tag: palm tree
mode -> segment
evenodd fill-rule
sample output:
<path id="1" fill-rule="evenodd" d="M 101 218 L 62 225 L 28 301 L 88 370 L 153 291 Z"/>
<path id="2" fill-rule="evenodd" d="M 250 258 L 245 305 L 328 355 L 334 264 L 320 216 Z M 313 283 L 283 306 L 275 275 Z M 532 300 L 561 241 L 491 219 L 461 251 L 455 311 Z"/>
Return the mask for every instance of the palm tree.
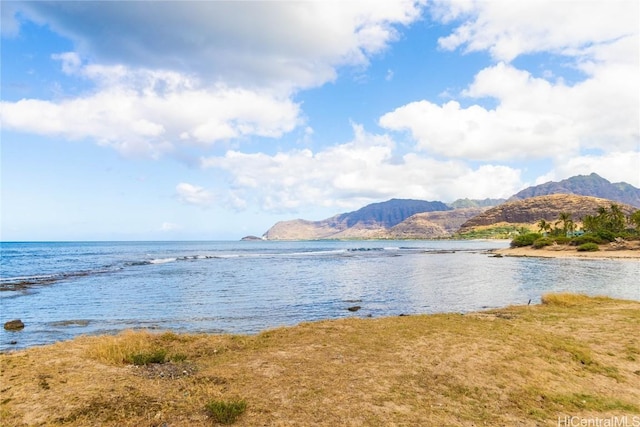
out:
<path id="1" fill-rule="evenodd" d="M 640 231 L 640 210 L 636 210 L 635 212 L 630 215 L 629 220 L 631 223 L 635 225 L 638 231 Z"/>
<path id="2" fill-rule="evenodd" d="M 551 230 L 551 224 L 544 219 L 541 219 L 538 223 L 539 230 L 544 233 L 545 233 Z"/>
<path id="3" fill-rule="evenodd" d="M 619 206 L 615 204 L 611 204 L 609 213 L 608 218 L 612 233 L 613 232 L 620 232 L 624 230 L 625 226 L 625 217 Z"/>
<path id="4" fill-rule="evenodd" d="M 586 231 L 594 233 L 600 228 L 599 220 L 598 216 L 588 215 L 586 215 L 583 219 L 583 229 Z"/>
<path id="5" fill-rule="evenodd" d="M 555 223 L 562 223 L 562 230 L 565 236 L 566 236 L 569 229 L 573 227 L 572 214 L 567 212 L 562 212 L 559 214 L 558 221 Z"/>
<path id="6" fill-rule="evenodd" d="M 569 220 L 567 225 L 568 231 L 568 232 L 573 234 L 576 228 L 576 225 L 574 221 L 573 220 Z"/>

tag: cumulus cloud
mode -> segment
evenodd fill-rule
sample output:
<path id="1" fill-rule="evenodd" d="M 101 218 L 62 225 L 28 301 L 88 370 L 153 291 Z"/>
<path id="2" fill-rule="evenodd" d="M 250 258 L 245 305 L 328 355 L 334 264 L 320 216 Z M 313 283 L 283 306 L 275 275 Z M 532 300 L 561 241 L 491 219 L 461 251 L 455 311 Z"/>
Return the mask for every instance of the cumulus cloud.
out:
<path id="1" fill-rule="evenodd" d="M 132 70 L 122 66 L 81 66 L 77 55 L 73 53 L 57 55 L 65 72 L 78 75 L 95 82 L 99 90 L 79 97 L 54 100 L 25 99 L 15 102 L 1 102 L 1 118 L 5 128 L 45 135 L 56 135 L 71 139 L 89 138 L 103 145 L 111 146 L 126 155 L 143 155 L 155 157 L 175 149 L 177 144 L 186 144 L 208 146 L 220 141 L 251 136 L 278 137 L 292 130 L 299 122 L 299 106 L 288 98 L 270 92 L 228 87 L 224 85 L 203 86 L 197 79 L 173 72 L 148 70 Z"/>
<path id="2" fill-rule="evenodd" d="M 362 126 L 354 125 L 354 140 L 321 148 L 282 150 L 275 154 L 242 151 L 237 145 L 222 156 L 202 157 L 201 167 L 224 172 L 231 186 L 225 202 L 237 210 L 258 202 L 264 209 L 293 211 L 307 206 L 353 208 L 395 196 L 446 201 L 461 197 L 506 197 L 522 189 L 521 171 L 510 166 L 510 161 L 536 158 L 555 159 L 555 168 L 547 176 L 561 178 L 570 173 L 602 172 L 607 179 L 637 182 L 640 90 L 638 78 L 638 2 L 506 1 L 454 0 L 428 3 L 432 18 L 454 29 L 438 41 L 441 50 L 488 53 L 495 63 L 478 72 L 462 93 L 447 93 L 449 101 L 441 104 L 419 99 L 379 117 L 379 125 L 387 131 L 408 131 L 416 146 L 402 145 L 402 149 L 416 151 L 400 155 L 392 135 L 367 133 Z M 426 1 L 400 0 L 395 1 L 205 2 L 90 2 L 12 2 L 2 13 L 3 34 L 17 34 L 20 20 L 33 20 L 74 41 L 74 52 L 56 52 L 52 57 L 66 77 L 90 85 L 88 91 L 51 100 L 31 99 L 0 103 L 0 116 L 3 128 L 73 139 L 92 139 L 125 155 L 159 156 L 181 150 L 201 152 L 220 142 L 261 137 L 280 138 L 300 126 L 302 146 L 321 145 L 294 99 L 295 93 L 333 81 L 340 66 L 364 67 L 398 38 L 400 28 L 419 20 Z M 579 71 L 582 81 L 567 83 L 548 72 L 539 77 L 517 66 L 514 59 L 524 55 L 551 51 Z M 221 196 L 194 184 L 182 183 L 176 187 L 177 198 L 184 203 L 207 207 Z M 604 171 L 615 167 L 617 175 Z M 390 68 L 386 79 L 395 77 Z"/>
<path id="3" fill-rule="evenodd" d="M 92 2 L 89 8 L 82 2 L 55 1 L 47 2 L 25 2 L 21 4 L 21 13 L 32 20 L 47 24 L 57 32 L 72 39 L 83 57 L 93 56 L 101 64 L 126 64 L 135 68 L 168 69 L 179 72 L 198 75 L 204 80 L 251 87 L 284 86 L 300 88 L 319 85 L 335 78 L 335 67 L 346 65 L 366 65 L 370 56 L 384 50 L 397 36 L 396 26 L 406 26 L 420 17 L 423 0 L 392 0 L 381 2 L 336 2 L 328 1 L 276 2 L 169 1 L 155 2 Z"/>
<path id="4" fill-rule="evenodd" d="M 479 72 L 464 95 L 473 99 L 492 98 L 499 102 L 493 110 L 476 104 L 464 108 L 456 100 L 439 105 L 425 100 L 410 103 L 382 116 L 379 122 L 385 129 L 409 131 L 420 149 L 440 155 L 477 160 L 503 160 L 525 158 L 545 158 L 578 154 L 581 148 L 590 148 L 626 150 L 635 148 L 638 142 L 639 86 L 638 79 L 633 77 L 638 70 L 631 67 L 601 70 L 592 78 L 572 86 L 533 77 L 527 72 L 501 62 Z"/>
<path id="5" fill-rule="evenodd" d="M 357 208 L 363 204 L 395 197 L 434 200 L 451 200 L 461 197 L 481 198 L 507 196 L 517 192 L 522 186 L 519 171 L 503 165 L 486 165 L 473 169 L 461 161 L 441 161 L 415 154 L 408 154 L 399 159 L 394 156 L 395 142 L 388 136 L 368 133 L 359 125 L 354 125 L 354 139 L 348 143 L 334 145 L 315 153 L 309 149 L 281 152 L 274 155 L 228 151 L 224 156 L 203 158 L 202 167 L 224 170 L 228 175 L 234 199 L 260 203 L 265 210 L 280 211 L 292 211 L 310 205 L 346 208 Z"/>
<path id="6" fill-rule="evenodd" d="M 184 203 L 204 207 L 210 206 L 214 201 L 214 196 L 212 192 L 202 187 L 187 183 L 179 183 L 176 187 L 176 193 L 179 200 Z"/>
<path id="7" fill-rule="evenodd" d="M 438 40 L 440 47 L 447 50 L 461 49 L 466 52 L 487 51 L 498 62 L 479 71 L 469 86 L 446 103 L 439 104 L 426 100 L 411 102 L 382 116 L 379 125 L 389 130 L 409 132 L 418 149 L 430 154 L 452 158 L 494 162 L 533 159 L 554 159 L 558 169 L 549 175 L 564 175 L 564 171 L 602 170 L 608 166 L 619 166 L 617 176 L 629 182 L 637 182 L 637 158 L 640 136 L 638 119 L 640 112 L 639 52 L 638 3 L 630 1 L 598 2 L 539 1 L 531 2 L 479 1 L 462 0 L 434 3 L 430 9 L 433 19 L 453 26 L 452 33 Z M 565 58 L 565 65 L 578 70 L 581 76 L 576 83 L 569 84 L 551 73 L 542 73 L 543 77 L 536 77 L 530 72 L 519 68 L 510 61 L 520 56 L 539 52 L 552 53 Z M 595 152 L 602 155 L 585 154 Z"/>
<path id="8" fill-rule="evenodd" d="M 252 136 L 278 138 L 305 122 L 300 117 L 300 106 L 291 99 L 298 90 L 321 85 L 335 78 L 337 68 L 343 66 L 366 66 L 371 56 L 381 52 L 398 37 L 397 27 L 407 25 L 420 18 L 423 0 L 396 0 L 383 2 L 220 2 L 216 1 L 126 2 L 17 2 L 3 9 L 3 32 L 16 33 L 20 21 L 32 20 L 74 41 L 75 51 L 54 53 L 52 59 L 60 62 L 62 72 L 93 86 L 80 95 L 63 95 L 56 100 L 28 99 L 0 104 L 0 118 L 7 129 L 74 139 L 89 139 L 116 149 L 122 154 L 157 157 L 186 145 L 207 147 L 218 141 L 239 140 Z"/>
<path id="9" fill-rule="evenodd" d="M 536 183 L 542 183 L 550 181 L 556 181 L 568 178 L 577 175 L 587 175 L 594 172 L 612 182 L 626 182 L 636 187 L 640 187 L 640 151 L 629 151 L 627 152 L 612 152 L 600 155 L 585 155 L 564 159 L 559 159 L 551 172 L 540 177 Z"/>
<path id="10" fill-rule="evenodd" d="M 510 61 L 520 55 L 539 52 L 551 52 L 575 57 L 577 53 L 591 48 L 595 45 L 606 44 L 623 37 L 638 33 L 638 15 L 640 11 L 638 2 L 634 0 L 596 1 L 569 1 L 541 0 L 522 2 L 504 1 L 479 1 L 457 0 L 436 3 L 430 12 L 435 19 L 447 23 L 462 21 L 451 34 L 440 38 L 438 42 L 443 49 L 450 50 L 461 48 L 467 52 L 480 51 L 489 51 L 494 58 L 500 61 Z"/>

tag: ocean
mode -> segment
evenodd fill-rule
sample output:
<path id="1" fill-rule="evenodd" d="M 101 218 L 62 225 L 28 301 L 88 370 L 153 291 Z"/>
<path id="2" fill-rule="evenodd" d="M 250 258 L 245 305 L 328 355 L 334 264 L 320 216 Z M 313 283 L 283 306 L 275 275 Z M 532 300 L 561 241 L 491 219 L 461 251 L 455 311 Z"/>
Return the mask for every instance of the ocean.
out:
<path id="1" fill-rule="evenodd" d="M 0 351 L 36 346 L 69 339 L 79 335 L 113 333 L 127 329 L 172 330 L 176 332 L 253 334 L 267 329 L 310 321 L 348 317 L 373 317 L 445 312 L 461 313 L 516 304 L 538 303 L 543 293 L 566 291 L 640 300 L 640 263 L 636 260 L 604 260 L 491 257 L 487 250 L 507 247 L 506 241 L 312 241 L 290 242 L 263 241 L 215 242 L 0 242 L 0 322 L 21 318 L 26 328 L 16 332 L 0 330 Z"/>

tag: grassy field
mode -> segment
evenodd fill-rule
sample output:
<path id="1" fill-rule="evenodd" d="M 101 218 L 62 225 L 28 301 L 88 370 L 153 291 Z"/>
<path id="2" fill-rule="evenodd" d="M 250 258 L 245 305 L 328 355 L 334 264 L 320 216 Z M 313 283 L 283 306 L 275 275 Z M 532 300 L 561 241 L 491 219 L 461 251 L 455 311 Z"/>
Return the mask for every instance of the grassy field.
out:
<path id="1" fill-rule="evenodd" d="M 559 420 L 613 420 L 640 421 L 640 302 L 560 294 L 544 296 L 542 305 L 521 306 L 470 314 L 447 314 L 370 319 L 355 318 L 302 324 L 295 327 L 271 330 L 254 336 L 178 335 L 171 333 L 125 332 L 115 336 L 83 337 L 68 342 L 0 355 L 0 424 L 4 426 L 43 425 L 98 426 L 209 426 L 224 423 L 245 426 L 362 426 L 557 426 Z"/>

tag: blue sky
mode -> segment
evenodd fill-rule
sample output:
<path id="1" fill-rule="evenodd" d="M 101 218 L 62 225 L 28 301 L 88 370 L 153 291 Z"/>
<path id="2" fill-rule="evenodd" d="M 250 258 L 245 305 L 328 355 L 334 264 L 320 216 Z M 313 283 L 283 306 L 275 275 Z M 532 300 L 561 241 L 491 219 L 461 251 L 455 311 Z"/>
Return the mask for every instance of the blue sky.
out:
<path id="1" fill-rule="evenodd" d="M 1 240 L 113 240 L 236 239 L 249 234 L 260 235 L 277 221 L 298 218 L 317 220 L 391 198 L 451 201 L 461 198 L 507 197 L 530 185 L 595 172 L 613 182 L 625 181 L 640 188 L 640 111 L 639 6 L 637 0 L 409 1 L 257 1 L 17 2 L 0 2 L 2 23 L 1 56 Z"/>

